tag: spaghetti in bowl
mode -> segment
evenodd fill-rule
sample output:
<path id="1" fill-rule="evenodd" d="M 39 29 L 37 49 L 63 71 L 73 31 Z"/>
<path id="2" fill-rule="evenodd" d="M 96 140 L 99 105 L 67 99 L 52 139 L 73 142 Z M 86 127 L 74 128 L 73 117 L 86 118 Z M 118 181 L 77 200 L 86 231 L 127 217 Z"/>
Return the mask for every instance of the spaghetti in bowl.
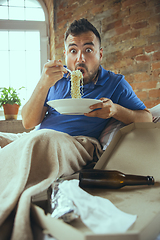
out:
<path id="1" fill-rule="evenodd" d="M 67 98 L 65 99 L 61 99 L 49 101 L 46 103 L 53 108 L 61 114 L 74 115 L 82 115 L 91 111 L 91 109 L 89 107 L 94 104 L 101 102 L 101 100 L 86 98 L 75 98 L 77 99 L 71 98 Z"/>

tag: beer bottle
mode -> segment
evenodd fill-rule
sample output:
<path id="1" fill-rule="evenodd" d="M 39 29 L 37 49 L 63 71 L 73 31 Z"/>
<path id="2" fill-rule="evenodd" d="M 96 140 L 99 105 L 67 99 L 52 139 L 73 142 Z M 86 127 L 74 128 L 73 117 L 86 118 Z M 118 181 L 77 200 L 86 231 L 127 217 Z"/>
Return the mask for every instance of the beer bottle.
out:
<path id="1" fill-rule="evenodd" d="M 88 187 L 89 188 L 102 188 L 117 189 L 121 188 L 125 186 L 144 185 L 154 185 L 154 178 L 151 176 L 130 175 L 128 175 L 118 171 L 109 170 L 89 169 L 91 170 L 86 169 L 85 170 L 81 170 L 79 174 L 79 186 L 82 188 Z"/>

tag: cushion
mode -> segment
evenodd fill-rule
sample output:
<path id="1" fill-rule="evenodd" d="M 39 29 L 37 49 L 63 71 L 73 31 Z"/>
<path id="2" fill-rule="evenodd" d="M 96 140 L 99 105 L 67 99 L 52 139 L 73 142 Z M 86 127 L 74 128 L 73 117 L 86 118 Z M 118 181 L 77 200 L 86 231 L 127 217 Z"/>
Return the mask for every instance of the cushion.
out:
<path id="1" fill-rule="evenodd" d="M 103 148 L 103 150 L 107 150 L 106 149 L 115 135 L 119 130 L 121 128 L 125 126 L 125 124 L 113 118 L 111 118 L 111 119 L 107 124 L 105 128 L 102 132 L 99 138 L 99 140 Z M 160 104 L 159 104 L 154 107 L 150 109 L 149 109 L 152 114 L 153 118 L 153 122 L 160 122 Z"/>
<path id="2" fill-rule="evenodd" d="M 149 109 L 152 114 L 153 118 L 153 122 L 156 122 L 154 123 L 159 122 L 160 122 L 160 104 L 159 104 L 154 107 L 150 109 Z"/>
<path id="3" fill-rule="evenodd" d="M 119 130 L 121 128 L 125 126 L 125 124 L 113 118 L 111 118 L 111 119 L 107 124 L 105 128 L 102 132 L 99 138 L 99 140 L 103 148 L 103 150 L 107 150 L 106 149 L 115 135 Z"/>

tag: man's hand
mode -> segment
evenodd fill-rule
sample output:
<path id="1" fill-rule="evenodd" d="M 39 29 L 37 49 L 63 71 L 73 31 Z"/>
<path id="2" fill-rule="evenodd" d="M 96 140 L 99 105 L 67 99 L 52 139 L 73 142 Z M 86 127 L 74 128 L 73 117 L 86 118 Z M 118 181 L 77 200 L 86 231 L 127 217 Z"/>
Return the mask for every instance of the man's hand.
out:
<path id="1" fill-rule="evenodd" d="M 116 104 L 113 103 L 110 99 L 106 98 L 102 98 L 100 99 L 102 102 L 95 104 L 91 106 L 90 105 L 91 112 L 87 113 L 85 113 L 85 116 L 92 117 L 97 117 L 105 119 L 112 117 L 116 114 L 117 111 Z M 93 111 L 94 109 L 98 109 L 97 110 Z"/>
<path id="2" fill-rule="evenodd" d="M 52 60 L 50 61 L 49 61 L 44 65 L 42 75 L 40 80 L 48 89 L 52 86 L 59 80 L 64 76 L 62 75 L 68 71 L 64 68 L 61 60 Z"/>
<path id="3" fill-rule="evenodd" d="M 147 108 L 143 110 L 131 110 L 120 105 L 116 104 L 114 104 L 110 99 L 104 98 L 99 99 L 103 102 L 101 102 L 90 106 L 91 112 L 83 114 L 86 116 L 91 117 L 97 117 L 105 119 L 113 117 L 114 118 L 126 124 L 129 124 L 135 122 L 152 122 L 152 115 Z"/>
<path id="4" fill-rule="evenodd" d="M 24 105 L 21 112 L 23 124 L 26 129 L 28 129 L 34 127 L 40 123 L 41 123 L 44 118 L 45 114 L 48 108 L 44 106 L 44 104 L 49 88 L 52 86 L 59 80 L 63 77 L 63 73 L 68 71 L 63 67 L 62 61 L 60 60 L 51 60 L 45 64 L 43 70 L 42 75 L 28 102 Z"/>

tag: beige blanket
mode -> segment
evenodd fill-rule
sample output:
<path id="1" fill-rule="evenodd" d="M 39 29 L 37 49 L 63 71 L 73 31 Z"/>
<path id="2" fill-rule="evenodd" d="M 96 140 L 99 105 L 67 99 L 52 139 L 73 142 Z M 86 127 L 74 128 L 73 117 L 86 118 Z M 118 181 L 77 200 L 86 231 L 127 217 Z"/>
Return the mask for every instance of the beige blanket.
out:
<path id="1" fill-rule="evenodd" d="M 3 148 L 0 151 L 0 235 L 0 239 L 8 239 L 4 236 L 2 236 L 2 230 L 7 235 L 9 234 L 12 240 L 32 240 L 32 233 L 30 225 L 30 208 L 31 196 L 35 195 L 48 188 L 53 181 L 62 175 L 69 175 L 82 168 L 87 163 L 92 161 L 95 151 L 101 155 L 102 153 L 101 147 L 96 139 L 81 136 L 79 137 L 72 137 L 67 134 L 62 133 L 51 130 L 39 130 L 28 134 L 18 135 L 0 133 L 0 144 Z M 13 231 L 9 232 L 6 232 L 3 224 L 6 219 L 14 215 L 14 220 Z"/>

